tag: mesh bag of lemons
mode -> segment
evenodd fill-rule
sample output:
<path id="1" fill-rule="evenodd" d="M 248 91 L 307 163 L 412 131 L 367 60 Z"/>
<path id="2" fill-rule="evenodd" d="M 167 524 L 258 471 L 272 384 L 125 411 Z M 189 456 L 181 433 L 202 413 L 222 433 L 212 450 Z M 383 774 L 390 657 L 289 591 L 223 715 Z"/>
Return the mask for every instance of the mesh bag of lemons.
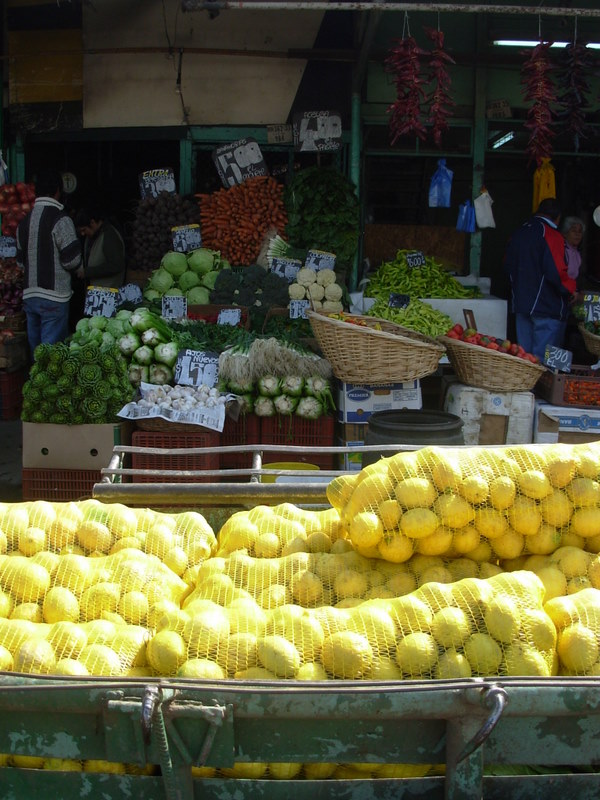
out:
<path id="1" fill-rule="evenodd" d="M 89 500 L 76 503 L 52 503 L 40 501 L 0 505 L 0 669 L 27 673 L 74 675 L 151 675 L 146 656 L 146 643 L 164 615 L 178 610 L 189 587 L 189 574 L 216 551 L 216 536 L 202 515 L 192 512 L 170 514 Z"/>
<path id="2" fill-rule="evenodd" d="M 520 445 L 497 448 L 443 448 L 432 446 L 383 458 L 354 475 L 337 477 L 328 487 L 328 500 L 337 510 L 355 548 L 364 555 L 400 563 L 408 561 L 415 552 L 452 558 L 462 554 L 480 561 L 517 558 L 523 554 L 549 554 L 561 546 L 572 545 L 597 553 L 600 549 L 600 442 L 581 445 Z"/>

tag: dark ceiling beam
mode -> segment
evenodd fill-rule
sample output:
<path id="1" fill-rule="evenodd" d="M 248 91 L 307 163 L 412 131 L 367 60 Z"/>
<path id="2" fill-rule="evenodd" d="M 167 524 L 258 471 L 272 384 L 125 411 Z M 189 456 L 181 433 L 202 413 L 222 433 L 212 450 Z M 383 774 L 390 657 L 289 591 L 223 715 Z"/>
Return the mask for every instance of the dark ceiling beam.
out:
<path id="1" fill-rule="evenodd" d="M 600 18 L 600 8 L 587 8 L 553 7 L 536 5 L 517 5 L 466 3 L 432 3 L 386 2 L 386 0 L 357 1 L 321 0 L 181 0 L 182 10 L 187 12 L 200 11 L 207 11 L 213 14 L 223 10 L 305 11 L 364 11 L 409 12 L 471 13 L 549 16 Z"/>

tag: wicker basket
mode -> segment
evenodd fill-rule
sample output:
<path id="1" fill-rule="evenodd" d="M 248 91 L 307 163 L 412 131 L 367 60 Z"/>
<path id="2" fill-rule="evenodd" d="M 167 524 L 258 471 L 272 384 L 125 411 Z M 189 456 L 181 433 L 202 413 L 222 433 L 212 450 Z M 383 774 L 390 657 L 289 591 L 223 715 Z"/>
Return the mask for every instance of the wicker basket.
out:
<path id="1" fill-rule="evenodd" d="M 325 358 L 330 362 L 334 375 L 347 383 L 379 385 L 418 379 L 436 371 L 440 359 L 444 354 L 444 347 L 436 340 L 386 320 L 367 316 L 353 315 L 353 319 L 361 321 L 364 325 L 351 323 L 331 317 L 320 311 L 306 311 L 312 328 Z"/>
<path id="2" fill-rule="evenodd" d="M 467 385 L 491 391 L 504 392 L 529 391 L 533 389 L 538 380 L 546 370 L 544 366 L 504 353 L 444 336 L 438 338 L 446 348 L 449 360 L 460 381 Z"/>
<path id="3" fill-rule="evenodd" d="M 596 356 L 600 356 L 600 336 L 593 334 L 586 329 L 583 325 L 579 325 L 578 327 L 584 341 L 584 344 L 588 352 Z"/>

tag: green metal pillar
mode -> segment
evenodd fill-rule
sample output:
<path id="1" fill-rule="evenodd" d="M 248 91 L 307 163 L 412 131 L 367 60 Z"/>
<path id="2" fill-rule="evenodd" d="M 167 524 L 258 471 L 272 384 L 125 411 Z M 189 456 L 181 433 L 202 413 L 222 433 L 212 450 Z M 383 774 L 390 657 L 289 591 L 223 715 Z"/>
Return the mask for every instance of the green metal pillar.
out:
<path id="1" fill-rule="evenodd" d="M 357 195 L 360 196 L 361 187 L 360 182 L 361 160 L 361 95 L 357 92 L 352 93 L 351 120 L 350 163 L 350 179 L 355 186 Z M 360 254 L 360 249 L 359 247 L 355 256 L 348 282 L 348 287 L 351 292 L 356 289 L 358 281 L 358 270 Z"/>
<path id="2" fill-rule="evenodd" d="M 195 173 L 194 165 L 195 159 L 192 144 L 192 139 L 190 134 L 185 139 L 180 140 L 180 156 L 179 179 L 179 191 L 180 195 L 184 195 L 192 193 L 194 187 Z"/>
<path id="3" fill-rule="evenodd" d="M 474 198 L 478 196 L 484 184 L 484 169 L 487 125 L 486 118 L 487 68 L 478 65 L 475 69 L 474 106 L 473 147 L 472 192 Z M 478 278 L 480 274 L 482 242 L 482 232 L 478 230 L 470 236 L 469 270 L 470 274 Z M 483 35 L 482 26 L 482 21 L 478 19 L 477 37 L 479 43 Z"/>

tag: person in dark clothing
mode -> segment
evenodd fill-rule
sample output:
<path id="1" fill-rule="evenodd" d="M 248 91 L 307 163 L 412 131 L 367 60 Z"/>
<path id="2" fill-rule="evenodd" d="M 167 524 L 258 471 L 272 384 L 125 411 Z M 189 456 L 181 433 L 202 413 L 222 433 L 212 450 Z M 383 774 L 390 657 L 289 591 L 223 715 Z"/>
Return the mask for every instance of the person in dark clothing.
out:
<path id="1" fill-rule="evenodd" d="M 534 354 L 542 361 L 544 357 L 546 345 L 563 346 L 570 304 L 576 291 L 576 281 L 569 276 L 565 252 L 565 241 L 558 229 L 561 213 L 560 207 L 555 199 L 547 198 L 541 202 L 534 216 L 512 235 L 505 254 L 504 267 L 510 280 L 512 310 L 515 315 L 517 342 L 527 351 Z"/>
<path id="2" fill-rule="evenodd" d="M 80 235 L 84 236 L 83 255 L 83 265 L 77 272 L 78 277 L 85 280 L 87 284 L 114 288 L 119 289 L 123 284 L 125 273 L 125 245 L 122 237 L 116 226 L 109 221 L 108 216 L 100 207 L 90 207 L 77 213 L 75 220 L 75 224 Z"/>
<path id="3" fill-rule="evenodd" d="M 17 246 L 16 262 L 24 269 L 23 307 L 27 318 L 27 332 L 31 355 L 40 343 L 55 343 L 65 339 L 69 332 L 69 303 L 72 293 L 72 275 L 81 265 L 81 247 L 74 224 L 59 200 L 62 188 L 62 177 L 56 169 L 48 169 L 40 172 L 35 182 L 36 198 L 33 208 L 19 224 L 16 232 Z"/>

